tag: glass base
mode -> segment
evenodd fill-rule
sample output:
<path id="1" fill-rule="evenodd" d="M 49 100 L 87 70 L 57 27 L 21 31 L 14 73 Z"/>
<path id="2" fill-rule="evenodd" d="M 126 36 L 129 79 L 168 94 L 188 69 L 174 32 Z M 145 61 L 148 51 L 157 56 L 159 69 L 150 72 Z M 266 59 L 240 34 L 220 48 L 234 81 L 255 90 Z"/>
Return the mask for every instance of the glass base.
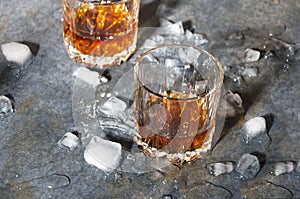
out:
<path id="1" fill-rule="evenodd" d="M 84 64 L 91 68 L 97 66 L 101 68 L 109 66 L 112 66 L 121 65 L 121 63 L 126 61 L 136 50 L 137 36 L 137 30 L 136 30 L 132 41 L 132 45 L 128 46 L 125 47 L 122 51 L 115 54 L 111 56 L 104 56 L 106 55 L 100 56 L 95 56 L 91 54 L 84 54 L 71 44 L 70 39 L 66 37 L 64 39 L 64 45 L 68 52 L 69 57 L 73 59 L 77 62 L 80 63 Z"/>
<path id="2" fill-rule="evenodd" d="M 166 158 L 173 164 L 180 166 L 185 162 L 190 162 L 194 160 L 199 158 L 204 157 L 211 148 L 212 143 L 213 133 L 210 133 L 203 144 L 202 143 L 202 147 L 192 151 L 187 151 L 183 153 L 171 153 L 173 154 L 168 153 L 162 149 L 157 149 L 144 142 L 143 141 L 141 137 L 135 137 L 135 141 L 137 144 L 142 150 L 145 153 L 151 157 L 156 158 L 154 157 L 161 158 L 165 157 Z"/>

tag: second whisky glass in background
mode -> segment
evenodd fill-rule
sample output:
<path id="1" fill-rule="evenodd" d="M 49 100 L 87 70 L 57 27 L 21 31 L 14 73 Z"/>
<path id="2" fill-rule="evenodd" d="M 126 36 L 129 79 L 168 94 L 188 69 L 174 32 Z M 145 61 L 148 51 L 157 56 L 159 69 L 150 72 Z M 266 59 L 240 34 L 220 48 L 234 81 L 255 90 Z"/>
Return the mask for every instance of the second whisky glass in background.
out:
<path id="1" fill-rule="evenodd" d="M 167 157 L 172 163 L 181 165 L 185 161 L 189 162 L 197 158 L 202 157 L 211 149 L 212 139 L 216 125 L 216 112 L 219 104 L 220 94 L 224 76 L 222 66 L 212 55 L 205 51 L 196 47 L 184 45 L 164 45 L 147 51 L 138 59 L 134 68 L 134 73 L 136 85 L 135 88 L 135 111 L 134 109 L 137 136 L 136 141 L 143 151 L 153 157 Z"/>
<path id="2" fill-rule="evenodd" d="M 63 0 L 63 16 L 64 20 L 63 24 L 64 28 L 64 44 L 68 52 L 69 56 L 77 62 L 85 64 L 91 67 L 97 66 L 101 68 L 107 66 L 120 65 L 122 62 L 127 60 L 136 49 L 139 10 L 140 4 L 140 0 L 113 0 L 109 1 L 99 0 Z"/>

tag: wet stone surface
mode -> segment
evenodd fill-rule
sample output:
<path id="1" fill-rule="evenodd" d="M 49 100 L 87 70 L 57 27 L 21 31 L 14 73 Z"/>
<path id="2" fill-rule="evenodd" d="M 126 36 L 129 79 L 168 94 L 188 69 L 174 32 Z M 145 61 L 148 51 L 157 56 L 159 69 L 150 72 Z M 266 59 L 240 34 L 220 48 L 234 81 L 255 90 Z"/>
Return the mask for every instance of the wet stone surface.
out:
<path id="1" fill-rule="evenodd" d="M 188 43 L 200 46 L 208 50 L 220 60 L 225 71 L 224 88 L 225 93 L 238 94 L 238 98 L 230 102 L 232 113 L 226 120 L 221 134 L 221 138 L 207 156 L 181 167 L 151 160 L 138 152 L 128 153 L 134 146 L 131 140 L 133 134 L 132 101 L 128 100 L 132 95 L 133 80 L 130 72 L 135 56 L 121 67 L 115 67 L 92 74 L 93 79 L 86 78 L 84 74 L 90 75 L 90 71 L 83 69 L 81 64 L 72 62 L 63 46 L 62 35 L 62 10 L 60 1 L 44 1 L 36 0 L 26 1 L 21 4 L 16 0 L 0 1 L 0 45 L 12 42 L 31 43 L 39 46 L 30 59 L 20 63 L 9 62 L 0 52 L 0 96 L 13 95 L 13 106 L 4 107 L 5 117 L 0 116 L 0 174 L 0 198 L 195 198 L 300 198 L 299 142 L 300 138 L 300 108 L 299 104 L 300 90 L 299 82 L 300 23 L 299 19 L 300 1 L 239 1 L 235 0 L 201 1 L 196 0 L 186 1 L 168 0 L 162 1 L 142 0 L 140 27 L 153 26 L 166 26 L 179 34 L 185 34 Z M 120 137 L 125 141 L 125 147 L 120 158 L 122 165 L 113 172 L 105 172 L 87 163 L 84 158 L 85 149 L 93 136 L 117 142 Z M 259 160 L 254 175 L 249 177 L 246 169 L 246 178 L 241 179 L 241 170 L 236 168 L 244 154 L 254 155 Z M 258 117 L 266 119 L 263 133 L 245 133 L 245 122 Z M 226 163 L 231 162 L 234 166 L 221 171 L 212 176 L 207 168 L 213 163 Z M 80 142 L 75 145 L 65 140 L 66 147 L 61 142 L 67 132 L 79 132 Z M 118 104 L 112 115 L 106 115 L 108 108 Z M 245 143 L 245 135 L 252 137 Z M 148 40 L 148 45 L 153 45 L 153 40 Z M 156 37 L 155 41 L 161 41 L 162 37 Z M 1 114 L 3 109 L 3 104 L 0 100 Z M 182 31 L 181 27 L 190 31 Z M 260 126 L 253 129 L 260 130 Z"/>

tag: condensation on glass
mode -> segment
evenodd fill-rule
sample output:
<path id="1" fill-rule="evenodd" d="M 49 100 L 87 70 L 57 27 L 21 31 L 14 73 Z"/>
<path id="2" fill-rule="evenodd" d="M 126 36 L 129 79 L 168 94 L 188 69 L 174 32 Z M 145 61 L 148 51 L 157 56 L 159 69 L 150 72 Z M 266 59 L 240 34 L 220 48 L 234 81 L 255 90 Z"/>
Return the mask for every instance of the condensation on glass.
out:
<path id="1" fill-rule="evenodd" d="M 63 22 L 64 44 L 70 57 L 76 61 L 87 65 L 91 67 L 97 66 L 102 67 L 116 65 L 118 65 L 127 60 L 136 49 L 140 0 L 113 0 L 109 1 L 99 0 L 63 0 Z"/>

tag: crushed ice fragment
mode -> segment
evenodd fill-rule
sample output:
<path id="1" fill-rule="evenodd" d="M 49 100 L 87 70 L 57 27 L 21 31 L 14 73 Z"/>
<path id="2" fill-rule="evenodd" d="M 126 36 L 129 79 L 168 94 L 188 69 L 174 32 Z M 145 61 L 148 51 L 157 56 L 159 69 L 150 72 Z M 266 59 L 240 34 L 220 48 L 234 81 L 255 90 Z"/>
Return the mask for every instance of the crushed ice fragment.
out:
<path id="1" fill-rule="evenodd" d="M 235 169 L 241 176 L 240 177 L 245 180 L 253 178 L 256 176 L 260 169 L 260 165 L 259 160 L 255 155 L 249 154 L 245 154 L 240 157 L 240 158 Z"/>
<path id="2" fill-rule="evenodd" d="M 105 102 L 103 104 L 100 108 L 100 111 L 106 114 L 107 115 L 116 115 L 117 113 L 125 111 L 125 110 L 127 107 L 126 103 L 123 101 L 115 97 L 111 97 Z"/>
<path id="3" fill-rule="evenodd" d="M 82 80 L 88 84 L 94 87 L 98 86 L 100 84 L 100 80 L 99 73 L 94 71 L 92 71 L 86 68 L 87 67 L 82 67 L 77 69 L 76 69 L 73 74 L 73 76 L 77 77 L 78 79 Z"/>
<path id="4" fill-rule="evenodd" d="M 179 22 L 174 23 L 166 26 L 166 28 L 170 31 L 174 33 L 184 34 L 184 29 L 183 24 L 180 20 Z"/>
<path id="5" fill-rule="evenodd" d="M 196 46 L 201 46 L 208 43 L 209 42 L 205 35 L 200 33 L 195 32 L 194 34 L 193 32 L 193 37 L 195 47 Z"/>
<path id="6" fill-rule="evenodd" d="M 80 141 L 79 137 L 75 134 L 71 132 L 67 132 L 59 141 L 58 144 L 69 148 L 72 149 L 73 149 L 78 145 Z"/>
<path id="7" fill-rule="evenodd" d="M 181 63 L 179 62 L 181 61 L 175 58 L 166 58 L 165 61 L 165 66 L 167 67 L 171 67 L 169 68 L 180 65 Z"/>
<path id="8" fill-rule="evenodd" d="M 0 118 L 3 118 L 8 116 L 14 112 L 14 108 L 12 100 L 6 96 L 2 95 L 0 97 Z"/>
<path id="9" fill-rule="evenodd" d="M 188 40 L 192 40 L 194 38 L 194 34 L 189 30 L 187 30 L 185 31 L 185 35 L 187 39 Z"/>
<path id="10" fill-rule="evenodd" d="M 159 35 L 155 35 L 155 36 L 145 40 L 143 46 L 144 48 L 148 49 L 156 47 L 158 45 L 160 45 L 164 43 L 165 39 L 163 36 Z"/>
<path id="11" fill-rule="evenodd" d="M 184 71 L 183 80 L 182 84 L 183 82 L 183 86 L 190 86 L 191 84 L 192 77 L 194 72 L 194 66 L 192 64 L 188 64 L 184 66 Z"/>
<path id="12" fill-rule="evenodd" d="M 266 119 L 263 117 L 254 117 L 243 124 L 242 129 L 244 133 L 244 140 L 247 144 L 248 143 L 254 138 L 264 133 L 266 133 L 267 129 L 266 123 Z"/>
<path id="13" fill-rule="evenodd" d="M 245 62 L 254 62 L 259 60 L 260 56 L 260 52 L 256 50 L 251 49 L 247 49 L 245 52 L 245 58 L 244 56 Z"/>
<path id="14" fill-rule="evenodd" d="M 20 65 L 22 65 L 24 64 L 33 56 L 31 51 L 29 47 L 27 45 L 20 43 L 16 42 L 12 42 L 10 43 L 6 43 L 1 45 L 1 50 L 7 61 L 16 63 Z"/>
<path id="15" fill-rule="evenodd" d="M 246 83 L 248 84 L 256 78 L 258 77 L 258 69 L 256 68 L 247 68 L 242 72 L 242 76 Z"/>
<path id="16" fill-rule="evenodd" d="M 278 162 L 274 164 L 273 169 L 270 173 L 276 176 L 283 174 L 292 172 L 293 171 L 295 167 L 294 168 L 294 163 L 290 161 L 286 161 L 288 162 Z"/>
<path id="17" fill-rule="evenodd" d="M 188 42 L 190 42 L 195 46 L 201 46 L 208 43 L 208 41 L 205 36 L 204 34 L 198 33 L 197 32 L 193 33 L 189 30 L 186 30 L 185 32 L 185 36 Z"/>
<path id="18" fill-rule="evenodd" d="M 84 158 L 88 164 L 91 164 L 104 171 L 110 171 L 114 170 L 119 166 L 121 158 L 122 149 L 121 144 L 103 139 L 97 136 L 94 136 L 86 147 L 86 148 L 84 152 Z"/>
<path id="19" fill-rule="evenodd" d="M 231 92 L 233 91 L 228 90 L 225 95 L 225 99 L 221 98 L 221 102 L 218 111 L 218 115 L 222 117 L 229 118 L 233 118 L 239 116 L 244 113 L 243 105 L 242 104 L 242 100 L 239 94 L 235 93 Z"/>
<path id="20" fill-rule="evenodd" d="M 197 60 L 201 54 L 199 51 L 192 47 L 188 47 L 190 48 L 184 49 L 180 48 L 178 54 L 181 59 L 185 62 L 192 63 L 197 63 Z"/>
<path id="21" fill-rule="evenodd" d="M 228 173 L 232 172 L 234 168 L 234 166 L 232 162 L 218 162 L 214 163 L 211 163 L 207 165 L 207 167 L 209 174 L 216 176 L 217 176 Z"/>

